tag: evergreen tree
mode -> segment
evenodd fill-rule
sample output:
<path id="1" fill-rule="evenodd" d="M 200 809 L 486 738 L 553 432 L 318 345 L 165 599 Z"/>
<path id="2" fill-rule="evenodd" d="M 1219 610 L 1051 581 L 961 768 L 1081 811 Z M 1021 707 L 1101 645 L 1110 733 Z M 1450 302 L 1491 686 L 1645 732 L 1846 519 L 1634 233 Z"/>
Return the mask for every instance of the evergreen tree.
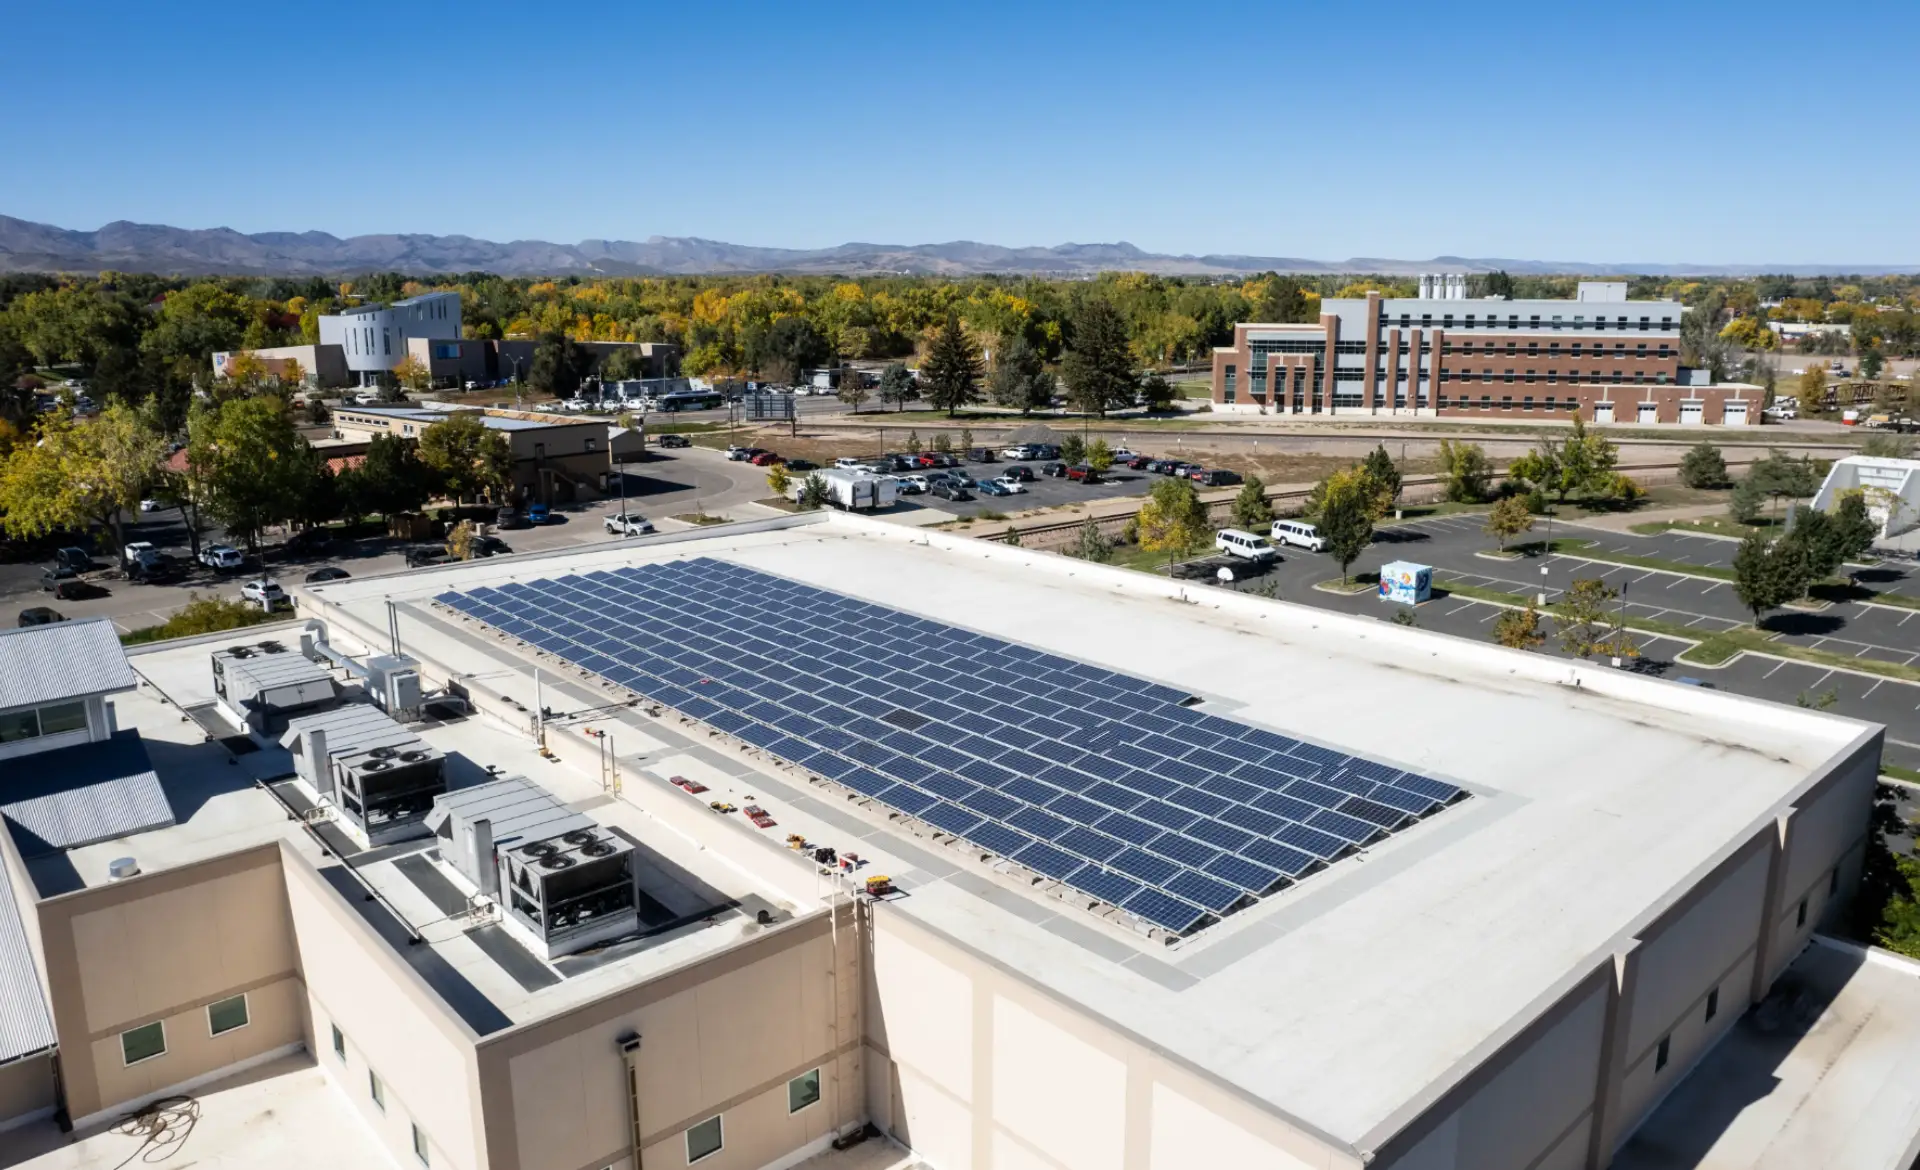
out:
<path id="1" fill-rule="evenodd" d="M 1232 507 L 1232 522 L 1234 527 L 1258 534 L 1270 527 L 1274 518 L 1271 507 L 1266 498 L 1266 491 L 1263 481 L 1256 475 L 1249 475 L 1237 494 Z"/>
<path id="2" fill-rule="evenodd" d="M 1368 454 L 1362 465 L 1363 470 L 1377 483 L 1385 489 L 1390 504 L 1399 500 L 1403 486 L 1402 474 L 1382 443 Z"/>
<path id="3" fill-rule="evenodd" d="M 1728 476 L 1724 458 L 1719 450 L 1710 443 L 1701 442 L 1689 450 L 1682 460 L 1679 471 L 1682 483 L 1688 487 L 1698 489 L 1713 489 L 1727 486 Z"/>
<path id="4" fill-rule="evenodd" d="M 1023 415 L 1050 404 L 1053 388 L 1052 379 L 1044 370 L 1041 356 L 1021 334 L 1015 333 L 1000 351 L 988 386 L 993 401 L 999 406 L 1020 410 Z"/>
<path id="5" fill-rule="evenodd" d="M 1766 613 L 1804 594 L 1807 582 L 1806 568 L 1801 549 L 1789 540 L 1771 540 L 1758 532 L 1744 539 L 1737 551 L 1732 565 L 1735 575 L 1734 589 L 1741 602 L 1753 613 L 1756 628 L 1762 627 Z"/>
<path id="6" fill-rule="evenodd" d="M 1074 317 L 1071 344 L 1060 365 L 1070 404 L 1078 411 L 1103 416 L 1110 410 L 1132 406 L 1139 390 L 1139 375 L 1134 365 L 1125 318 L 1110 302 L 1096 297 L 1088 300 Z"/>
<path id="7" fill-rule="evenodd" d="M 946 410 L 951 418 L 958 410 L 979 400 L 978 386 L 981 364 L 978 351 L 956 315 L 950 315 L 935 339 L 921 371 L 928 402 L 936 409 Z"/>
<path id="8" fill-rule="evenodd" d="M 919 390 L 911 373 L 904 364 L 896 362 L 885 367 L 880 378 L 878 392 L 883 403 L 893 402 L 897 410 L 903 410 L 906 402 L 919 396 Z"/>

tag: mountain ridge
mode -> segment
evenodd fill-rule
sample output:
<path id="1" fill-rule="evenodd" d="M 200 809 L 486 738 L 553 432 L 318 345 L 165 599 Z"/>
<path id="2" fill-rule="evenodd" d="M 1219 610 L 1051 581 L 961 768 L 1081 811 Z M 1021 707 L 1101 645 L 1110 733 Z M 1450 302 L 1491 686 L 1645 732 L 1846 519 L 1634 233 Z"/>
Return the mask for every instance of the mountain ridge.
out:
<path id="1" fill-rule="evenodd" d="M 593 276 L 906 274 L 943 276 L 1004 275 L 1089 276 L 1105 271 L 1137 271 L 1170 276 L 1239 276 L 1268 271 L 1305 275 L 1356 273 L 1406 276 L 1428 271 L 1487 272 L 1498 269 L 1521 275 L 1808 275 L 1915 271 L 1916 265 L 1780 265 L 1628 264 L 1441 256 L 1419 261 L 1361 257 L 1339 261 L 1233 254 L 1182 255 L 1147 252 L 1127 242 L 1010 246 L 963 240 L 914 245 L 854 242 L 814 250 L 742 245 L 704 238 L 652 236 L 642 241 L 593 238 L 566 245 L 542 240 L 491 241 L 464 235 L 381 233 L 342 238 L 317 230 L 242 233 L 229 228 L 189 229 L 119 220 L 87 232 L 0 215 L 0 272 L 58 272 L 139 271 L 185 276 L 336 276 L 387 270 L 435 277 L 480 270 L 506 276 Z"/>

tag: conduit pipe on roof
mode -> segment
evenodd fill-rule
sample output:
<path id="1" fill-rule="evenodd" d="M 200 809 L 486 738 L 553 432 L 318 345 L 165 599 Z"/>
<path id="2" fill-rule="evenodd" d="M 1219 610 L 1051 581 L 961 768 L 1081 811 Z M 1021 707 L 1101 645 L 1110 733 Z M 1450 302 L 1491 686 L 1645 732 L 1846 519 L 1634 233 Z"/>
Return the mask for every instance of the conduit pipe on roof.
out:
<path id="1" fill-rule="evenodd" d="M 369 679 L 369 673 L 365 667 L 348 656 L 330 646 L 328 639 L 328 629 L 326 623 L 319 619 L 310 619 L 301 627 L 300 640 L 302 654 L 310 659 L 318 657 L 346 670 L 352 675 L 363 680 Z"/>

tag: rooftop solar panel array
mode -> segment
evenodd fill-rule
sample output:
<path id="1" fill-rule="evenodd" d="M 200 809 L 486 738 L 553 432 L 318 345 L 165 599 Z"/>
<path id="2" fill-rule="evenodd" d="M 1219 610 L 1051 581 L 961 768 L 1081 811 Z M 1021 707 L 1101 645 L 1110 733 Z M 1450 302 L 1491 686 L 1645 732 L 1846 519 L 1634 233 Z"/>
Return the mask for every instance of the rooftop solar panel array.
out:
<path id="1" fill-rule="evenodd" d="M 437 601 L 853 791 L 1175 934 L 1189 932 L 1467 795 L 1454 785 L 1182 705 L 1190 696 L 1173 688 L 709 557 L 445 593 Z"/>

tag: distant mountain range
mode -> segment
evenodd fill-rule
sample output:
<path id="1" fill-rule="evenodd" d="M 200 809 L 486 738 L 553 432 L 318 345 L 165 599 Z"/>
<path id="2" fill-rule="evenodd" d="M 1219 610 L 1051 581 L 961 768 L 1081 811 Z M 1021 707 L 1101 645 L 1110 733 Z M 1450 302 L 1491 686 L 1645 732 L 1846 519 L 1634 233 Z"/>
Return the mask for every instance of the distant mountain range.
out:
<path id="1" fill-rule="evenodd" d="M 1150 253 L 1123 242 L 1015 248 L 967 241 L 917 245 L 850 243 L 823 249 L 789 249 L 747 246 L 690 237 L 652 237 L 644 241 L 591 239 L 568 245 L 534 240 L 495 242 L 470 237 L 397 234 L 341 238 L 322 232 L 241 233 L 228 229 L 189 229 L 115 221 L 95 231 L 78 231 L 0 215 L 0 271 L 59 272 L 135 271 L 185 275 L 342 275 L 384 270 L 431 276 L 482 270 L 503 275 L 688 275 L 775 272 L 799 274 L 925 274 L 955 276 L 986 274 L 1077 276 L 1120 270 L 1172 275 L 1238 275 L 1268 271 L 1302 274 L 1357 273 L 1408 275 L 1429 271 L 1578 275 L 1714 275 L 1913 272 L 1915 265 L 1794 265 L 1614 264 L 1445 256 L 1416 261 L 1361 257 L 1338 261 L 1235 255 L 1174 255 Z"/>

